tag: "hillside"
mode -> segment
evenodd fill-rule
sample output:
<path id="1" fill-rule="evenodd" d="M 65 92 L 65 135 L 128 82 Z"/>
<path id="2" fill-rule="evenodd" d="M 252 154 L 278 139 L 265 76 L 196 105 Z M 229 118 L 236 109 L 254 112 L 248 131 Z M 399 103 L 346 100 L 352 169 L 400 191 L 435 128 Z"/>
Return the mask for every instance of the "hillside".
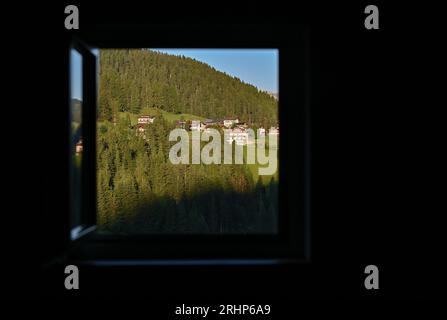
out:
<path id="1" fill-rule="evenodd" d="M 244 121 L 268 127 L 277 124 L 278 102 L 268 94 L 260 91 L 255 87 L 238 79 L 216 70 L 208 65 L 193 59 L 165 54 L 145 49 L 136 50 L 116 50 L 109 49 L 100 51 L 100 86 L 99 99 L 100 103 L 99 114 L 100 120 L 111 120 L 116 112 L 130 112 L 134 114 L 141 114 L 147 108 L 157 109 L 174 114 L 196 115 L 205 118 L 222 118 L 228 116 L 238 116 Z"/>
<path id="2" fill-rule="evenodd" d="M 79 99 L 73 98 L 75 99 L 71 99 L 71 113 L 72 121 L 79 124 L 81 122 L 82 112 L 82 103 Z"/>
<path id="3" fill-rule="evenodd" d="M 183 119 L 184 120 L 200 120 L 204 122 L 205 118 L 200 116 L 183 113 L 173 113 L 166 111 L 154 108 L 149 107 L 141 108 L 140 114 L 156 115 L 154 116 L 160 115 L 167 121 L 171 124 L 175 121 Z M 136 125 L 138 122 L 138 114 L 134 114 L 126 111 L 127 112 L 119 112 L 120 117 L 125 117 L 129 116 L 131 125 Z"/>

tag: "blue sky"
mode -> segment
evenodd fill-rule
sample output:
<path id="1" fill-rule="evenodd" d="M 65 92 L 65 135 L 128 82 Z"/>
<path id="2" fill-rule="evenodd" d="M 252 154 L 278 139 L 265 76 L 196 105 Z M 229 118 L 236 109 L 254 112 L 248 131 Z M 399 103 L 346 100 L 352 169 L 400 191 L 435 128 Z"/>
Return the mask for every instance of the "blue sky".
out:
<path id="1" fill-rule="evenodd" d="M 278 69 L 278 49 L 152 49 L 154 50 L 174 55 L 182 55 L 205 63 L 220 71 L 227 73 L 255 86 L 261 90 L 278 93 L 278 81 L 279 76 Z M 82 100 L 82 57 L 76 50 L 71 50 L 71 82 L 72 86 L 71 90 L 72 98 L 76 98 Z"/>
<path id="2" fill-rule="evenodd" d="M 70 68 L 71 96 L 71 98 L 75 98 L 81 100 L 82 100 L 82 57 L 79 52 L 75 50 L 71 50 L 70 55 L 70 59 L 71 63 Z"/>
<path id="3" fill-rule="evenodd" d="M 278 67 L 279 63 L 278 58 L 278 49 L 152 49 L 154 50 L 175 55 L 183 55 L 208 64 L 218 70 L 237 77 L 245 82 L 252 84 L 263 90 L 278 93 Z"/>

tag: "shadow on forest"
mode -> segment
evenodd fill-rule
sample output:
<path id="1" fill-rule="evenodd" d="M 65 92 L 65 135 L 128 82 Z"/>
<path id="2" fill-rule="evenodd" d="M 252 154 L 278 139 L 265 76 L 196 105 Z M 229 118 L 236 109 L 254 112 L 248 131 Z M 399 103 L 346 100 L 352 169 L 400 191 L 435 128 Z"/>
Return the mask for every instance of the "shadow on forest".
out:
<path id="1" fill-rule="evenodd" d="M 226 191 L 221 188 L 213 188 L 201 191 L 188 196 L 184 195 L 179 199 L 165 196 L 153 196 L 149 199 L 137 201 L 133 207 L 121 210 L 113 215 L 109 213 L 102 217 L 98 217 L 98 225 L 100 233 L 109 234 L 189 234 L 257 234 L 277 233 L 278 207 L 278 183 L 272 179 L 268 185 L 257 184 L 252 190 L 246 192 Z"/>

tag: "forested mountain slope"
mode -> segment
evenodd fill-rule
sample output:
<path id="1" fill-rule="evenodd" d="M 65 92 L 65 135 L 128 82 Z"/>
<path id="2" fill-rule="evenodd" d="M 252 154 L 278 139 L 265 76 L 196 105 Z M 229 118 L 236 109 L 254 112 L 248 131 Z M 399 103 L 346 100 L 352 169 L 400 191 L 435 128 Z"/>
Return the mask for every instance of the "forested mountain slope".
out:
<path id="1" fill-rule="evenodd" d="M 266 126 L 276 125 L 278 114 L 278 102 L 268 94 L 259 90 L 255 87 L 225 73 L 218 71 L 206 64 L 187 57 L 169 55 L 146 49 L 109 49 L 100 51 L 100 97 L 99 120 L 111 120 L 116 112 L 125 110 L 138 115 L 144 107 L 155 107 L 169 112 L 194 114 L 202 117 L 216 119 L 228 116 L 238 116 L 243 121 Z"/>

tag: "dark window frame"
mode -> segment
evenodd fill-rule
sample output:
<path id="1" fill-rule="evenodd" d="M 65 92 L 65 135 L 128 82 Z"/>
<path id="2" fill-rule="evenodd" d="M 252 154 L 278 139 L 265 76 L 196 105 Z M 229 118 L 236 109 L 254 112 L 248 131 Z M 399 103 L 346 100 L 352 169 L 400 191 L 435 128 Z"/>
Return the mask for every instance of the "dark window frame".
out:
<path id="1" fill-rule="evenodd" d="M 77 227 L 77 231 L 72 240 L 75 240 L 95 230 L 96 222 L 96 211 L 92 211 L 96 206 L 96 143 L 92 138 L 96 136 L 96 122 L 91 119 L 96 117 L 97 93 L 97 61 L 92 49 L 77 37 L 73 37 L 69 50 L 76 50 L 82 57 L 82 113 L 81 117 L 82 121 L 83 150 L 82 154 L 81 179 L 81 218 L 80 216 L 81 225 Z M 70 171 L 72 164 L 71 159 L 72 145 L 70 141 L 69 159 L 70 157 Z M 70 91 L 68 104 L 71 109 L 71 83 L 69 83 Z M 73 214 L 72 204 L 70 204 L 70 214 Z M 70 234 L 74 230 L 70 230 Z"/>
<path id="2" fill-rule="evenodd" d="M 84 94 L 83 123 L 85 129 L 83 139 L 84 146 L 83 163 L 83 213 L 88 224 L 87 232 L 84 236 L 72 242 L 71 252 L 73 259 L 81 261 L 122 261 L 128 259 L 132 261 L 154 261 L 154 259 L 167 259 L 171 261 L 178 259 L 222 259 L 226 261 L 233 259 L 248 259 L 252 261 L 259 259 L 272 259 L 284 261 L 310 261 L 310 143 L 309 90 L 309 37 L 306 27 L 294 28 L 293 35 L 290 26 L 249 25 L 219 26 L 209 27 L 204 34 L 200 26 L 168 25 L 140 26 L 127 28 L 106 26 L 79 34 L 79 38 L 73 41 L 73 46 L 79 46 L 88 58 L 84 62 Z M 116 236 L 105 236 L 97 234 L 94 230 L 96 219 L 96 123 L 98 76 L 97 62 L 91 48 L 144 48 L 279 48 L 279 90 L 280 94 L 279 109 L 279 121 L 281 128 L 279 155 L 279 233 L 275 235 L 163 235 L 159 234 Z M 211 34 L 216 36 L 212 39 L 206 37 Z"/>

